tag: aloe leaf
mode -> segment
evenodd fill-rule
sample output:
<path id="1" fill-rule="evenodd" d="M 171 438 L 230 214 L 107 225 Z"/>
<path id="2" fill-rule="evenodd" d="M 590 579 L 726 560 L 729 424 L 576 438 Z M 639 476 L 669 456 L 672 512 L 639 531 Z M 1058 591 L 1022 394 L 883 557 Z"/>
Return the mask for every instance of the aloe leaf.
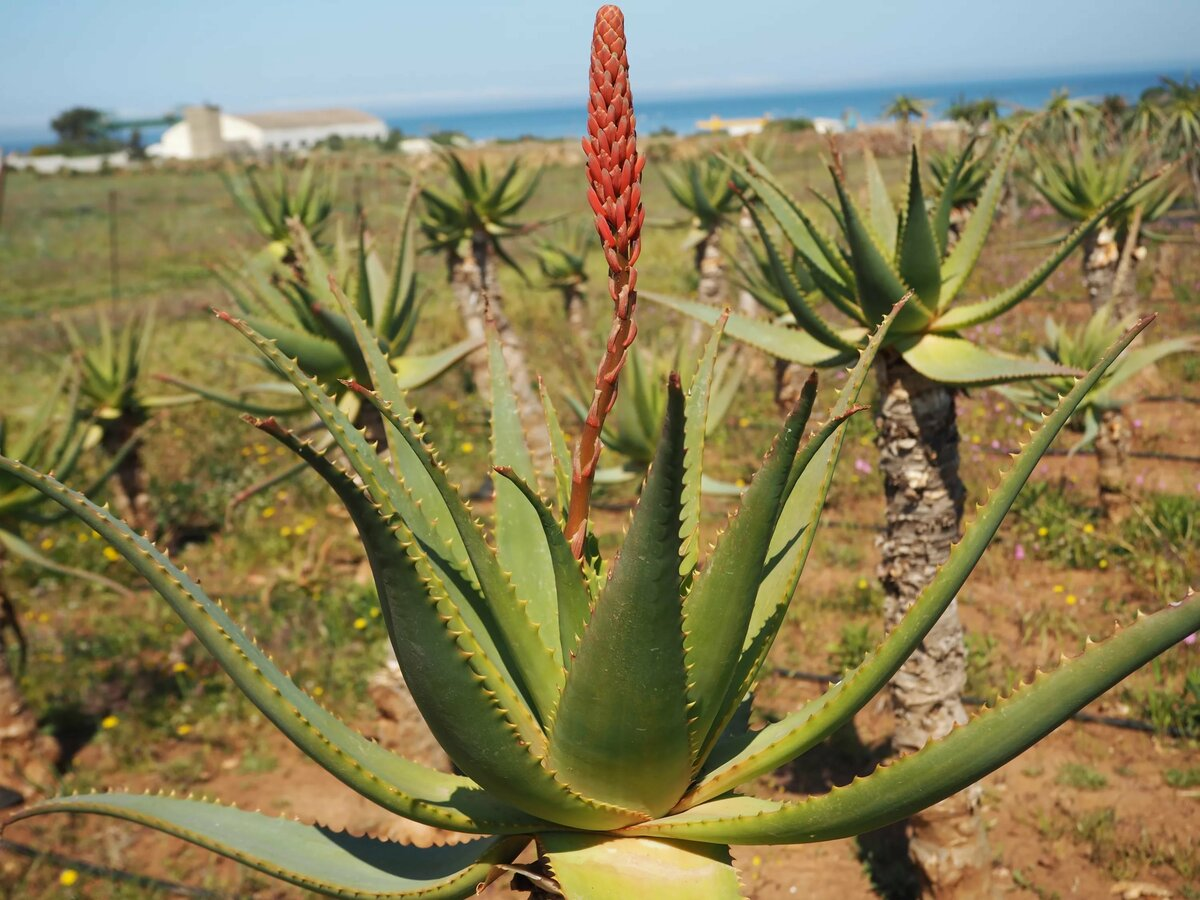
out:
<path id="1" fill-rule="evenodd" d="M 910 169 L 908 181 L 908 198 L 907 211 L 900 236 L 897 262 L 900 275 L 906 284 L 913 289 L 928 310 L 937 310 L 941 287 L 941 266 L 940 251 L 927 212 L 921 181 L 919 158 L 914 144 L 910 156 Z"/>
<path id="2" fill-rule="evenodd" d="M 306 411 L 309 407 L 300 401 L 290 405 L 281 403 L 273 405 L 253 402 L 244 398 L 251 393 L 272 393 L 276 391 L 261 391 L 258 387 L 246 389 L 245 393 L 228 393 L 169 375 L 161 375 L 161 380 L 193 393 L 199 397 L 212 401 L 244 413 L 261 416 L 284 416 Z M 288 385 L 280 384 L 270 386 L 280 388 L 279 394 L 285 392 L 298 401 L 300 396 Z"/>
<path id="3" fill-rule="evenodd" d="M 538 845 L 564 895 L 575 900 L 605 900 L 640 897 L 658 900 L 740 900 L 744 895 L 727 847 L 709 844 L 565 833 L 560 832 L 538 835 Z"/>
<path id="4" fill-rule="evenodd" d="M 724 333 L 730 337 L 761 350 L 776 358 L 803 365 L 824 367 L 844 364 L 854 358 L 854 352 L 826 345 L 805 332 L 734 313 L 729 315 Z M 711 305 L 641 290 L 638 297 L 674 310 L 710 326 L 714 326 L 723 313 Z M 841 331 L 839 336 L 847 343 L 857 344 L 866 333 L 864 329 L 854 328 Z"/>
<path id="5" fill-rule="evenodd" d="M 904 818 L 958 792 L 1008 762 L 1151 659 L 1200 629 L 1200 603 L 1190 591 L 1187 598 L 1121 629 L 1101 644 L 1090 644 L 1081 656 L 1062 662 L 1058 668 L 1035 679 L 940 740 L 929 743 L 919 751 L 826 794 L 792 802 L 754 801 L 749 798 L 713 801 L 676 816 L 632 828 L 629 833 L 721 843 L 795 843 L 837 839 L 874 830 Z"/>
<path id="6" fill-rule="evenodd" d="M 1131 185 L 1076 228 L 1036 267 L 1021 281 L 991 298 L 950 309 L 933 322 L 931 330 L 939 333 L 954 332 L 995 318 L 1032 294 L 1074 250 L 1091 230 L 1128 200 L 1129 196 L 1162 175 L 1161 171 Z M 948 283 L 943 289 L 943 302 L 951 289 Z M 962 246 L 961 240 L 955 251 Z"/>
<path id="7" fill-rule="evenodd" d="M 887 315 L 892 308 L 908 291 L 876 236 L 864 221 L 857 207 L 836 172 L 833 180 L 845 223 L 845 235 L 850 253 L 860 303 L 869 320 L 878 321 Z M 919 301 L 910 300 L 902 309 L 896 325 L 907 330 L 922 326 L 930 320 L 930 314 Z"/>
<path id="8" fill-rule="evenodd" d="M 939 257 L 945 254 L 948 242 L 950 220 L 954 205 L 954 196 L 962 173 L 973 151 L 975 144 L 975 138 L 971 138 L 956 159 L 955 164 L 946 180 L 933 217 L 933 226 L 939 250 Z"/>
<path id="9" fill-rule="evenodd" d="M 880 346 L 902 305 L 902 300 L 881 323 L 861 353 L 858 362 L 850 372 L 830 415 L 830 422 L 808 443 L 797 459 L 803 466 L 788 490 L 786 501 L 776 523 L 751 618 L 736 669 L 723 705 L 723 721 L 729 717 L 750 690 L 783 621 L 811 547 L 834 473 L 844 433 L 835 426 L 856 410 L 856 401 Z M 705 766 L 710 769 L 721 762 L 709 760 Z M 820 436 L 828 430 L 824 440 Z"/>
<path id="10" fill-rule="evenodd" d="M 794 713 L 756 733 L 736 755 L 715 764 L 685 800 L 683 807 L 696 805 L 798 756 L 840 727 L 877 694 L 921 642 L 957 594 L 995 534 L 1023 486 L 1052 441 L 1105 370 L 1150 320 L 1146 318 L 1122 337 L 1084 378 L 1080 379 L 1016 457 L 1012 468 L 963 532 L 963 536 L 900 623 L 865 661 L 826 693 Z"/>
<path id="11" fill-rule="evenodd" d="M 233 326 L 257 348 L 275 369 L 289 380 L 324 424 L 376 500 L 388 510 L 399 513 L 408 527 L 423 544 L 437 547 L 458 569 L 470 569 L 461 538 L 450 519 L 449 510 L 440 492 L 427 475 L 424 460 L 406 441 L 397 441 L 392 453 L 398 475 L 393 476 L 375 450 L 351 419 L 312 377 L 306 374 L 271 341 L 263 337 L 247 324 L 223 313 L 217 315 Z M 397 416 L 404 413 L 392 410 Z"/>
<path id="12" fill-rule="evenodd" d="M 1185 352 L 1196 352 L 1200 345 L 1200 337 L 1190 336 L 1174 338 L 1129 350 L 1120 358 L 1107 379 L 1097 389 L 1106 398 L 1111 396 L 1116 388 L 1147 367 L 1173 354 Z"/>
<path id="13" fill-rule="evenodd" d="M 847 301 L 854 301 L 853 274 L 832 242 L 828 240 L 766 169 L 750 154 L 745 155 L 751 167 L 745 167 L 728 160 L 729 164 L 750 186 L 779 224 L 790 245 L 801 255 L 821 290 L 832 298 L 838 296 Z M 862 323 L 866 322 L 860 309 L 853 313 Z"/>
<path id="14" fill-rule="evenodd" d="M 550 735 L 550 761 L 566 782 L 581 792 L 653 816 L 667 811 L 687 786 L 691 773 L 681 609 L 679 564 L 684 450 L 684 399 L 677 374 L 669 384 L 667 410 L 656 456 L 610 576 L 596 603 L 565 684 Z"/>
<path id="15" fill-rule="evenodd" d="M 394 427 L 414 456 L 424 468 L 427 479 L 438 493 L 447 512 L 449 527 L 453 528 L 478 581 L 484 601 L 472 606 L 484 631 L 495 641 L 503 665 L 517 681 L 518 688 L 542 722 L 547 721 L 553 710 L 563 678 L 562 664 L 548 645 L 548 639 L 539 633 L 540 627 L 527 615 L 527 604 L 515 593 L 512 583 L 484 538 L 481 526 L 448 478 L 444 469 L 429 449 L 414 432 L 412 420 L 401 421 L 393 409 L 374 393 L 354 384 L 355 389 L 368 399 Z M 423 549 L 434 551 L 434 546 L 421 541 Z M 535 515 L 532 526 L 542 532 Z M 468 603 L 474 599 L 471 594 L 464 592 Z"/>
<path id="16" fill-rule="evenodd" d="M 686 583 L 691 577 L 699 558 L 699 531 L 703 485 L 703 451 L 707 432 L 708 412 L 718 348 L 728 316 L 727 311 L 719 318 L 699 360 L 690 383 L 685 408 L 684 440 L 685 446 L 680 536 L 681 542 L 680 577 Z"/>
<path id="17" fill-rule="evenodd" d="M 547 650 L 558 673 L 553 694 L 560 684 L 564 649 L 560 642 L 554 566 L 538 513 L 530 505 L 517 486 L 506 478 L 495 476 L 493 480 L 495 495 L 495 521 L 496 561 L 509 577 L 517 596 L 524 605 L 524 613 Z M 524 435 L 521 417 L 497 330 L 492 324 L 487 330 L 491 393 L 491 457 L 493 467 L 509 467 L 532 489 L 537 490 L 538 478 Z"/>
<path id="18" fill-rule="evenodd" d="M 942 286 L 939 311 L 946 309 L 959 292 L 975 266 L 981 253 L 992 224 L 1010 166 L 1019 140 L 1027 125 L 1023 125 L 1007 139 L 1006 143 L 996 154 L 994 166 L 981 194 L 954 247 L 942 263 Z"/>
<path id="19" fill-rule="evenodd" d="M 755 206 L 751 204 L 748 208 L 759 233 L 777 284 L 789 308 L 801 329 L 822 343 L 844 350 L 853 349 L 854 345 L 843 340 L 834 327 L 816 312 L 803 292 L 794 272 L 784 258 L 771 231 L 767 228 Z"/>
<path id="20" fill-rule="evenodd" d="M 496 471 L 514 485 L 538 517 L 549 551 L 553 569 L 554 583 L 558 610 L 557 614 L 561 645 L 564 650 L 564 662 L 569 669 L 572 659 L 571 650 L 576 647 L 585 629 L 591 605 L 590 589 L 561 527 L 555 519 L 551 511 L 532 488 L 510 468 L 497 466 Z"/>
<path id="21" fill-rule="evenodd" d="M 495 865 L 510 862 L 528 842 L 528 838 L 485 838 L 449 845 L 418 847 L 366 836 L 357 836 L 318 824 L 308 825 L 291 818 L 273 817 L 208 801 L 161 796 L 114 793 L 54 798 L 20 810 L 8 823 L 54 813 L 95 814 L 133 822 L 179 838 L 232 859 L 268 875 L 332 897 L 449 900 L 473 896 Z"/>
<path id="22" fill-rule="evenodd" d="M 476 338 L 466 338 L 443 349 L 429 354 L 406 354 L 395 357 L 390 364 L 398 389 L 405 391 L 421 387 L 435 380 L 463 359 L 482 346 L 482 341 Z"/>
<path id="23" fill-rule="evenodd" d="M 122 585 L 100 574 L 62 564 L 40 552 L 12 531 L 0 527 L 0 548 L 10 555 L 36 567 L 61 575 L 90 581 L 123 596 L 131 596 L 132 592 Z"/>
<path id="24" fill-rule="evenodd" d="M 275 321 L 255 316 L 247 316 L 246 321 L 254 330 L 277 344 L 281 352 L 296 360 L 305 372 L 318 377 L 330 377 L 346 371 L 349 366 L 343 350 L 335 341 L 308 333 Z"/>
<path id="25" fill-rule="evenodd" d="M 975 386 L 992 385 L 1017 380 L 1079 374 L 1073 369 L 1044 359 L 1025 359 L 1011 356 L 981 346 L 961 337 L 935 334 L 928 334 L 915 338 L 903 338 L 895 345 L 907 363 L 919 373 L 934 382 L 957 386 Z"/>
<path id="26" fill-rule="evenodd" d="M 753 609 L 755 595 L 778 514 L 785 500 L 789 474 L 816 396 L 816 379 L 808 380 L 800 400 L 786 420 L 737 509 L 729 518 L 726 529 L 683 602 L 684 651 L 688 671 L 689 731 L 694 753 L 695 768 L 719 733 L 718 720 L 724 710 L 724 703 L 739 657 Z"/>
<path id="27" fill-rule="evenodd" d="M 868 200 L 867 212 L 873 233 L 883 242 L 883 248 L 888 259 L 894 259 L 895 254 L 890 251 L 896 244 L 899 231 L 899 220 L 894 206 L 888 193 L 888 189 L 873 153 L 868 148 L 863 152 L 867 178 Z M 915 144 L 912 151 L 915 154 Z"/>
<path id="28" fill-rule="evenodd" d="M 0 456 L 0 470 L 9 473 L 63 506 L 105 538 L 170 605 L 247 697 L 301 750 L 349 787 L 383 807 L 421 823 L 469 832 L 513 833 L 528 829 L 537 820 L 488 796 L 469 779 L 444 774 L 396 756 L 355 732 L 313 700 L 278 669 L 268 655 L 237 625 L 220 604 L 210 599 L 190 576 L 173 565 L 163 553 L 109 513 L 53 479 Z"/>
<path id="29" fill-rule="evenodd" d="M 566 438 L 552 400 L 540 376 L 538 386 L 546 423 L 550 438 L 554 469 L 557 505 L 561 513 L 568 508 L 571 487 L 571 475 L 572 467 L 571 456 Z"/>

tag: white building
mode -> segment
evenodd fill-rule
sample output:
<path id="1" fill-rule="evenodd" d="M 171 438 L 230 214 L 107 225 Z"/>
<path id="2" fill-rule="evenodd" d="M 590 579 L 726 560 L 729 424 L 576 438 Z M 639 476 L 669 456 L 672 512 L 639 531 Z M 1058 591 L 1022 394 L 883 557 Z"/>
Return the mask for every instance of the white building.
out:
<path id="1" fill-rule="evenodd" d="M 378 117 L 354 109 L 329 109 L 270 112 L 236 115 L 225 113 L 215 106 L 193 106 L 185 108 L 183 120 L 169 127 L 159 141 L 146 149 L 149 156 L 176 159 L 197 159 L 233 153 L 257 153 L 301 151 L 333 136 L 352 139 L 385 139 L 389 133 L 386 123 Z"/>

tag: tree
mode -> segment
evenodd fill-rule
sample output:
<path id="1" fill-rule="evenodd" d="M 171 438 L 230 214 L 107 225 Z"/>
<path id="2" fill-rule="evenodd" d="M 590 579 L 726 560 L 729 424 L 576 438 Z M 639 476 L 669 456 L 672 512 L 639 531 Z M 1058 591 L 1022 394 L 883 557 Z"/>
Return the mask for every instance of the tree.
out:
<path id="1" fill-rule="evenodd" d="M 540 179 L 541 170 L 531 171 L 515 158 L 497 178 L 483 160 L 471 167 L 452 150 L 443 150 L 442 159 L 451 183 L 447 189 L 428 187 L 420 192 L 424 207 L 420 226 L 428 241 L 427 252 L 444 252 L 448 275 L 469 337 L 483 341 L 486 320 L 490 318 L 497 328 L 523 422 L 533 446 L 535 462 L 539 472 L 548 471 L 550 463 L 549 435 L 540 424 L 542 408 L 522 342 L 506 316 L 496 268 L 497 259 L 522 272 L 504 246 L 504 241 L 535 229 L 539 223 L 521 223 L 515 218 L 532 196 Z M 468 360 L 477 389 L 486 394 L 491 381 L 485 353 L 475 353 Z"/>
<path id="2" fill-rule="evenodd" d="M 1196 204 L 1200 208 L 1200 82 L 1187 77 L 1180 81 L 1163 76 L 1161 84 L 1144 92 L 1138 107 L 1138 121 L 1154 129 L 1161 138 L 1161 145 L 1165 157 L 1184 160 L 1193 191 Z"/>
<path id="3" fill-rule="evenodd" d="M 95 144 L 103 142 L 107 138 L 106 120 L 104 114 L 98 110 L 87 107 L 74 107 L 63 112 L 51 121 L 51 128 L 56 132 L 60 144 Z"/>
<path id="4" fill-rule="evenodd" d="M 584 335 L 588 330 L 586 314 L 586 287 L 588 280 L 586 265 L 588 255 L 596 246 L 595 239 L 589 228 L 564 228 L 556 236 L 539 240 L 535 247 L 535 258 L 547 286 L 559 291 L 563 300 L 563 310 L 573 336 Z"/>

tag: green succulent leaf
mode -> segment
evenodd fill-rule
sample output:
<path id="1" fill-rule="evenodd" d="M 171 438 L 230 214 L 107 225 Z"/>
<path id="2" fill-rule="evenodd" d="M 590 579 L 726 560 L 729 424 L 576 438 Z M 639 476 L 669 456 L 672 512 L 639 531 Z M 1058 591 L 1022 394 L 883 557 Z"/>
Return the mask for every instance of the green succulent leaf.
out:
<path id="1" fill-rule="evenodd" d="M 885 252 L 889 255 L 899 233 L 899 219 L 888 192 L 887 186 L 874 155 L 868 147 L 864 152 L 864 159 L 867 176 L 868 202 L 868 215 L 871 227 L 875 235 L 882 241 Z"/>
<path id="2" fill-rule="evenodd" d="M 511 862 L 528 842 L 528 838 L 484 838 L 461 843 L 423 848 L 341 831 L 317 824 L 308 825 L 294 819 L 262 815 L 209 801 L 162 796 L 113 793 L 63 797 L 44 801 L 19 811 L 8 823 L 55 813 L 102 815 L 139 824 L 179 838 L 232 859 L 275 878 L 326 895 L 345 898 L 389 900 L 453 900 L 473 896 L 495 865 Z"/>
<path id="3" fill-rule="evenodd" d="M 190 576 L 173 565 L 162 552 L 103 509 L 48 476 L 41 475 L 16 462 L 0 456 L 0 469 L 27 483 L 67 509 L 111 543 L 176 612 L 236 684 L 281 732 L 325 769 L 358 792 L 387 809 L 422 823 L 469 832 L 511 833 L 529 829 L 537 820 L 486 795 L 469 779 L 444 774 L 396 756 L 347 727 L 294 684 L 250 637 L 237 625 L 222 606 L 210 599 Z"/>
<path id="4" fill-rule="evenodd" d="M 956 386 L 978 386 L 998 384 L 1017 380 L 1078 374 L 1076 370 L 1042 359 L 1025 359 L 1011 356 L 981 346 L 961 337 L 936 334 L 928 334 L 915 338 L 902 338 L 895 344 L 905 361 L 919 373 L 934 382 Z"/>
<path id="5" fill-rule="evenodd" d="M 919 751 L 826 794 L 788 803 L 743 797 L 715 800 L 674 816 L 633 827 L 626 833 L 719 843 L 795 843 L 831 840 L 871 831 L 900 820 L 959 791 L 1008 762 L 1145 663 L 1200 628 L 1200 602 L 1190 593 L 1188 598 L 1120 630 L 1100 645 L 1090 645 L 1080 657 L 1065 661 L 1056 670 L 1038 677 L 940 740 L 929 743 Z"/>
<path id="6" fill-rule="evenodd" d="M 129 589 L 110 579 L 97 573 L 62 564 L 38 550 L 12 531 L 0 527 L 0 550 L 33 566 L 61 575 L 90 581 L 123 596 L 131 596 Z"/>
<path id="7" fill-rule="evenodd" d="M 810 379 L 804 388 L 801 399 L 784 424 L 713 552 L 682 603 L 685 658 L 688 671 L 689 725 L 696 768 L 725 724 L 720 720 L 753 610 L 754 598 L 778 515 L 785 500 L 790 472 L 816 396 L 816 379 Z"/>
<path id="8" fill-rule="evenodd" d="M 736 751 L 728 759 L 715 760 L 704 778 L 680 807 L 697 805 L 765 772 L 772 770 L 806 751 L 850 720 L 890 679 L 934 626 L 982 555 L 1029 476 L 1071 414 L 1105 370 L 1149 321 L 1145 320 L 1109 349 L 1099 363 L 1077 383 L 1018 455 L 1010 472 L 993 492 L 938 571 L 901 622 L 874 653 L 826 693 L 794 713 L 746 738 L 743 746 L 727 745 L 725 751 Z"/>
<path id="9" fill-rule="evenodd" d="M 550 761 L 566 782 L 583 793 L 650 816 L 665 813 L 685 789 L 691 775 L 679 573 L 684 455 L 684 399 L 677 375 L 673 376 L 658 451 L 608 581 L 598 598 L 568 674 L 550 736 Z M 636 715 L 628 705 L 631 697 L 638 697 Z"/>
<path id="10" fill-rule="evenodd" d="M 699 558 L 699 531 L 703 485 L 703 453 L 709 413 L 709 406 L 718 348 L 728 316 L 719 318 L 699 360 L 694 374 L 690 382 L 685 411 L 685 449 L 680 536 L 681 542 L 680 578 L 686 583 L 691 577 Z"/>
<path id="11" fill-rule="evenodd" d="M 900 275 L 905 283 L 912 288 L 928 310 L 938 309 L 941 286 L 941 268 L 940 251 L 927 212 L 921 181 L 919 156 L 914 144 L 910 156 L 907 209 L 899 239 L 898 257 L 897 262 Z"/>
<path id="12" fill-rule="evenodd" d="M 761 350 L 777 358 L 803 365 L 825 367 L 845 364 L 854 359 L 854 352 L 837 347 L 830 347 L 802 331 L 737 314 L 730 314 L 724 332 L 728 336 Z M 642 290 L 638 297 L 674 310 L 710 326 L 714 326 L 723 313 L 710 305 Z M 865 329 L 851 328 L 838 333 L 846 343 L 858 345 L 866 335 Z"/>
<path id="13" fill-rule="evenodd" d="M 530 505 L 518 487 L 507 478 L 493 477 L 495 496 L 495 522 L 496 558 L 501 568 L 507 572 L 519 599 L 525 603 L 524 611 L 552 659 L 552 663 L 561 673 L 564 649 L 560 641 L 554 567 L 538 511 Z M 521 419 L 498 333 L 494 326 L 487 329 L 492 398 L 491 413 L 492 466 L 509 468 L 536 493 L 538 480 L 531 455 L 525 440 Z"/>

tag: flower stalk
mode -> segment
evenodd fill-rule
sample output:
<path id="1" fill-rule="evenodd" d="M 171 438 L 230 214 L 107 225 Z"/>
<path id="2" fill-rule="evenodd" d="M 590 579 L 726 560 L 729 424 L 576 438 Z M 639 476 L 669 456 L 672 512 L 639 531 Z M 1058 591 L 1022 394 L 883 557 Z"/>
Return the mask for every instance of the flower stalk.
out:
<path id="1" fill-rule="evenodd" d="M 589 182 L 588 197 L 609 269 L 608 288 L 614 305 L 612 324 L 596 377 L 594 393 L 573 458 L 572 485 L 565 532 L 576 558 L 582 558 L 590 506 L 590 495 L 601 447 L 600 435 L 604 421 L 616 401 L 618 377 L 637 331 L 633 318 L 636 305 L 636 263 L 640 250 L 640 232 L 645 213 L 641 203 L 641 174 L 646 160 L 637 153 L 635 116 L 629 82 L 623 15 L 616 5 L 605 5 L 598 10 L 593 31 L 588 108 L 588 135 L 582 139 Z"/>

